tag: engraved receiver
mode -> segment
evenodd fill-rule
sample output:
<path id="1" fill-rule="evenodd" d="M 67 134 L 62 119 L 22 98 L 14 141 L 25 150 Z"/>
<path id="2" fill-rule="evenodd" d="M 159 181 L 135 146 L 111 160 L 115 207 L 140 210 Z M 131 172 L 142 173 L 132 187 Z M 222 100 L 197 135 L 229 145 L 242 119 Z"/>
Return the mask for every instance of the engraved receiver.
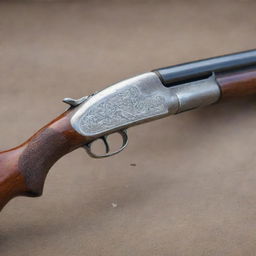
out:
<path id="1" fill-rule="evenodd" d="M 185 111 L 204 106 L 217 102 L 221 96 L 221 88 L 217 81 L 219 76 L 228 72 L 234 72 L 241 69 L 255 67 L 256 61 L 256 50 L 217 57 L 156 70 L 122 81 L 107 88 L 91 96 L 76 100 L 69 99 L 64 99 L 64 102 L 71 104 L 71 108 L 79 106 L 77 111 L 71 119 L 71 125 L 81 135 L 92 138 L 93 141 L 83 146 L 91 156 L 97 158 L 108 157 L 118 153 L 127 146 L 128 140 L 126 129 L 131 126 L 161 118 L 171 114 L 176 114 Z M 108 143 L 108 135 L 117 132 L 122 136 L 123 142 L 119 150 L 110 153 L 110 147 Z M 101 139 L 104 143 L 107 154 L 99 155 L 93 153 L 91 149 L 92 144 L 96 139 Z"/>
<path id="2" fill-rule="evenodd" d="M 175 114 L 183 111 L 214 103 L 220 98 L 220 90 L 213 75 L 203 80 L 186 83 L 175 87 L 165 87 L 158 76 L 155 72 L 149 72 L 120 82 L 105 89 L 89 97 L 84 97 L 84 101 L 78 100 L 79 104 L 73 100 L 78 107 L 77 111 L 71 119 L 71 126 L 80 134 L 87 137 L 90 137 L 94 140 L 84 146 L 90 156 L 97 158 L 108 157 L 118 153 L 126 147 L 128 142 L 128 137 L 126 131 L 128 127 L 164 117 L 171 114 Z M 118 131 L 122 137 L 123 143 L 120 149 L 114 152 L 110 152 L 110 148 L 108 142 L 108 135 Z M 92 152 L 91 148 L 93 141 L 100 139 L 105 143 L 106 154 L 98 155 Z M 70 99 L 64 99 L 64 102 L 70 102 Z"/>

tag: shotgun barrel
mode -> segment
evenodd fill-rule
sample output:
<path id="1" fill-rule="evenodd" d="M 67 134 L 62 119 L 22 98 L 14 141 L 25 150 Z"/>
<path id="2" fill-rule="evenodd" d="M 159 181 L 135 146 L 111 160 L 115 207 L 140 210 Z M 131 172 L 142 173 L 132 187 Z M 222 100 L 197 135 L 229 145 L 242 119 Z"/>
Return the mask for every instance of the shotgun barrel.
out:
<path id="1" fill-rule="evenodd" d="M 158 75 L 161 80 L 165 86 L 169 87 L 184 83 L 206 78 L 212 75 L 213 71 L 216 75 L 218 74 L 228 72 L 237 71 L 248 68 L 256 66 L 256 50 L 250 50 L 242 52 L 239 53 L 231 54 L 200 60 L 178 65 L 162 68 L 154 70 Z"/>

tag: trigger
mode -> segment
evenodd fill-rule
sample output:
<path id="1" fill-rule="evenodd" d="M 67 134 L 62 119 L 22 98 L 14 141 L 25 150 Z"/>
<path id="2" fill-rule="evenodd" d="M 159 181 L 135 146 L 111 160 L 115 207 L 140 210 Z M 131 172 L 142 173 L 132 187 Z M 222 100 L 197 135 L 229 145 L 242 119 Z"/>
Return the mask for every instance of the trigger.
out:
<path id="1" fill-rule="evenodd" d="M 122 130 L 117 132 L 118 133 L 121 135 L 123 141 L 121 146 L 118 151 L 110 152 L 110 148 L 107 140 L 107 136 L 103 136 L 99 138 L 98 139 L 101 139 L 104 143 L 106 152 L 105 155 L 98 155 L 92 152 L 92 148 L 91 147 L 93 142 L 95 142 L 97 139 L 91 142 L 83 146 L 84 148 L 91 157 L 96 158 L 104 158 L 109 157 L 115 155 L 119 153 L 125 149 L 128 143 L 128 136 L 126 130 Z"/>
<path id="2" fill-rule="evenodd" d="M 110 149 L 107 139 L 107 136 L 104 136 L 100 138 L 103 142 L 105 146 L 105 150 L 106 154 L 109 153 Z"/>

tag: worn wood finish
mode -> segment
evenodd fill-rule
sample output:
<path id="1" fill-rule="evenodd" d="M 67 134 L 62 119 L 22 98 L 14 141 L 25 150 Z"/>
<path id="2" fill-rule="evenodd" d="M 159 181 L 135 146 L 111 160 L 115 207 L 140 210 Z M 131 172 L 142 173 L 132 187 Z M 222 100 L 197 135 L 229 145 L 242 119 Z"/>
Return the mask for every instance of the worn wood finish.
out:
<path id="1" fill-rule="evenodd" d="M 8 201 L 13 198 L 20 195 L 33 197 L 40 196 L 42 193 L 45 180 L 47 174 L 52 165 L 61 157 L 79 147 L 87 142 L 88 138 L 79 135 L 70 125 L 70 119 L 76 110 L 77 109 L 70 109 L 40 130 L 26 142 L 16 148 L 0 153 L 0 211 Z"/>
<path id="2" fill-rule="evenodd" d="M 222 99 L 245 96 L 247 95 L 256 94 L 256 66 L 255 68 L 251 68 L 246 70 L 234 72 L 232 72 L 224 74 L 220 74 L 216 76 L 216 79 L 221 89 L 222 97 Z"/>

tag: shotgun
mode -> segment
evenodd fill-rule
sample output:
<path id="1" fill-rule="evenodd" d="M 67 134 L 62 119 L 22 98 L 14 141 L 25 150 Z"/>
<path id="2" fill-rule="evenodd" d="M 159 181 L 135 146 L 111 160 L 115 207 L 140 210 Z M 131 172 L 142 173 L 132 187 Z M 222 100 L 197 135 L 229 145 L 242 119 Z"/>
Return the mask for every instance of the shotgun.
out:
<path id="1" fill-rule="evenodd" d="M 62 100 L 70 106 L 65 112 L 41 129 L 23 144 L 15 148 L 0 153 L 0 211 L 8 201 L 17 196 L 37 197 L 42 195 L 45 179 L 49 170 L 56 161 L 66 154 L 80 147 L 85 148 L 89 155 L 96 158 L 108 157 L 118 153 L 126 147 L 128 142 L 127 128 L 153 120 L 212 104 L 234 97 L 239 97 L 256 93 L 256 49 L 243 52 L 221 56 L 154 70 L 117 83 L 99 92 L 76 100 L 69 98 Z M 108 140 L 108 136 L 115 133 L 120 134 L 122 141 L 119 150 L 112 152 Z M 92 146 L 96 140 L 102 140 L 105 150 L 105 154 L 98 154 L 93 150 Z"/>

